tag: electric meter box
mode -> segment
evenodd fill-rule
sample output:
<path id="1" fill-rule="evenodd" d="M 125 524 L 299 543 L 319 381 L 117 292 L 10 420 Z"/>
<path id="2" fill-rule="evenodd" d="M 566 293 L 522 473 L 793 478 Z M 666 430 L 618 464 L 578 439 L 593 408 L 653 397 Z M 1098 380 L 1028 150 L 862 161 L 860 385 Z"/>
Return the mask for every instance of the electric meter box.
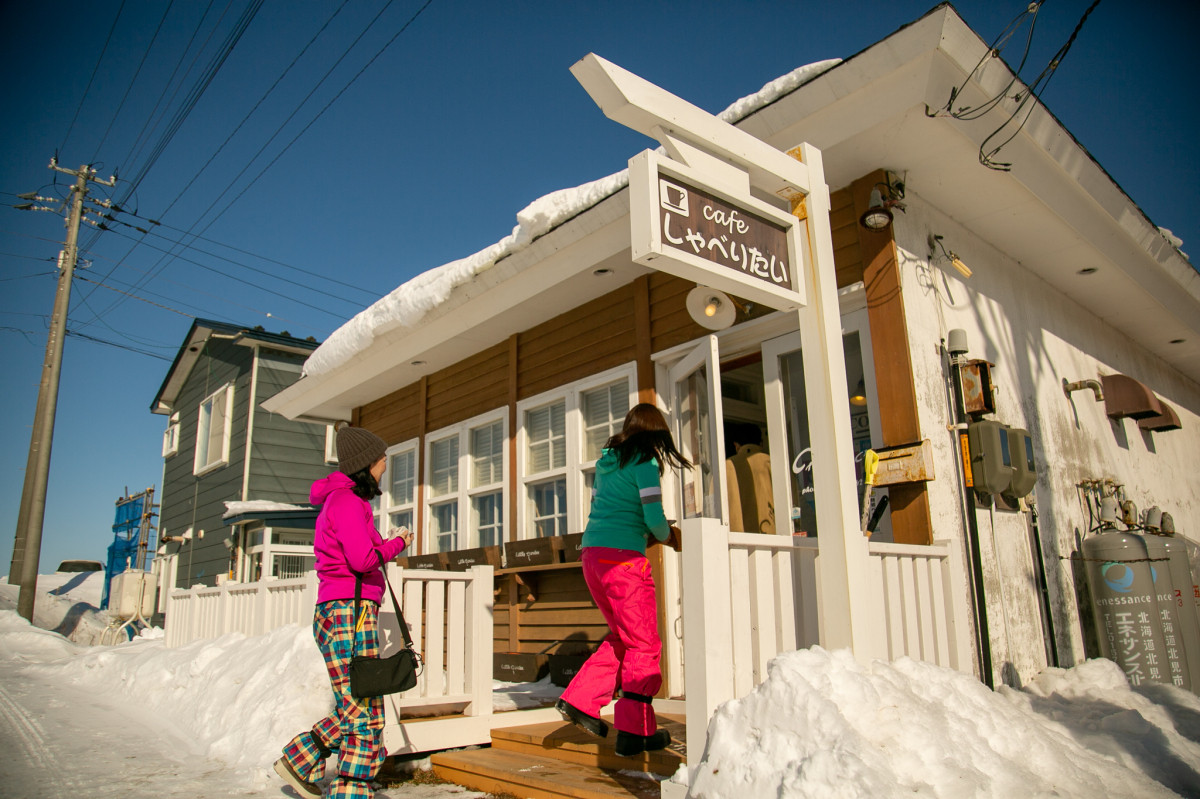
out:
<path id="1" fill-rule="evenodd" d="M 1003 493 L 1007 497 L 1016 499 L 1026 497 L 1032 490 L 1037 480 L 1037 471 L 1033 449 L 1032 438 L 1028 431 L 1020 428 L 1007 428 L 1009 451 L 1014 471 L 1010 485 Z"/>
<path id="2" fill-rule="evenodd" d="M 157 597 L 157 578 L 155 574 L 134 569 L 130 569 L 113 578 L 111 586 L 109 609 L 119 618 L 128 619 L 138 615 L 148 620 L 154 613 Z"/>
<path id="3" fill-rule="evenodd" d="M 973 486 L 976 491 L 988 494 L 1004 493 L 1011 485 L 1014 474 L 1006 425 L 992 420 L 982 420 L 969 424 L 967 430 Z"/>

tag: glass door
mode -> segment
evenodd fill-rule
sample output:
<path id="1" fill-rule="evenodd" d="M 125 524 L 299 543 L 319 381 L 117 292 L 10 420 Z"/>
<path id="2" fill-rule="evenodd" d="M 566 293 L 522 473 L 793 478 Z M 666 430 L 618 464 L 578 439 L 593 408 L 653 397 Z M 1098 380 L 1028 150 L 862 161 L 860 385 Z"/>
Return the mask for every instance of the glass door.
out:
<path id="1" fill-rule="evenodd" d="M 674 436 L 681 453 L 694 465 L 692 469 L 683 471 L 680 477 L 680 511 L 683 518 L 707 517 L 721 519 L 723 524 L 728 524 L 724 454 L 717 336 L 710 335 L 668 370 L 669 405 Z"/>
<path id="2" fill-rule="evenodd" d="M 817 481 L 813 476 L 801 338 L 798 331 L 764 342 L 762 349 L 773 487 L 778 533 L 816 537 L 815 491 Z M 874 383 L 874 371 L 865 310 L 842 316 L 843 341 L 859 500 L 863 501 L 863 455 L 868 448 L 880 446 L 878 404 Z M 874 541 L 891 541 L 890 513 L 885 506 L 871 536 Z M 876 487 L 866 499 L 873 509 L 878 507 L 887 490 Z"/>

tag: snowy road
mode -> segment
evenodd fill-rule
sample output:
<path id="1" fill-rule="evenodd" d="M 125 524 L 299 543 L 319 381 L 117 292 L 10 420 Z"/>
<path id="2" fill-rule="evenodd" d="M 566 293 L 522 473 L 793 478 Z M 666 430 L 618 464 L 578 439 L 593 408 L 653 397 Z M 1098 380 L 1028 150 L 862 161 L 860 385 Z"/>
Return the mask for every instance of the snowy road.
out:
<path id="1" fill-rule="evenodd" d="M 0 751 L 7 753 L 0 761 L 0 795 L 14 799 L 129 799 L 133 797 L 287 797 L 279 782 L 270 782 L 266 774 L 231 770 L 225 764 L 192 754 L 185 731 L 174 729 L 168 720 L 147 718 L 139 709 L 118 706 L 112 699 L 51 677 L 43 670 L 18 662 L 0 659 Z"/>

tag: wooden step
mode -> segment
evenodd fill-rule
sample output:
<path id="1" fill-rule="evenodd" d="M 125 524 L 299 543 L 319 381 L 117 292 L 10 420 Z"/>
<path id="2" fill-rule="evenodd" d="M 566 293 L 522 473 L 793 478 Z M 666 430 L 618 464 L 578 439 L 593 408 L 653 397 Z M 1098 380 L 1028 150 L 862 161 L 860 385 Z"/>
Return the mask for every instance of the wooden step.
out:
<path id="1" fill-rule="evenodd" d="M 661 792 L 658 780 L 654 776 L 626 771 L 614 771 L 543 756 L 494 748 L 489 749 L 459 750 L 438 753 L 431 758 L 434 772 L 439 778 L 474 790 L 509 793 L 523 799 L 659 799 Z"/>
<path id="2" fill-rule="evenodd" d="M 607 739 L 599 739 L 584 732 L 573 725 L 561 721 L 492 730 L 492 747 L 534 756 L 552 757 L 566 762 L 597 767 L 602 769 L 643 771 L 669 777 L 686 761 L 684 717 L 658 713 L 658 725 L 670 731 L 673 743 L 666 749 L 633 757 L 619 757 L 613 750 L 617 731 L 610 729 Z"/>

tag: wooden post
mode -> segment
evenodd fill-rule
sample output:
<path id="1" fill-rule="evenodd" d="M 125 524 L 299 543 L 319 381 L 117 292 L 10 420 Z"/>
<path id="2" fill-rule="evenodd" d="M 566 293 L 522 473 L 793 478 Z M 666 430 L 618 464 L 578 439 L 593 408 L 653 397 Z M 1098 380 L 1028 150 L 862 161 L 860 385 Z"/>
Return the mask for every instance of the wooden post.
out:
<path id="1" fill-rule="evenodd" d="M 492 586 L 494 578 L 492 565 L 471 566 L 471 580 L 467 588 L 466 605 L 467 621 L 466 626 L 466 660 L 469 670 L 467 690 L 474 699 L 465 711 L 465 715 L 480 716 L 492 714 L 492 624 L 494 595 Z"/>

